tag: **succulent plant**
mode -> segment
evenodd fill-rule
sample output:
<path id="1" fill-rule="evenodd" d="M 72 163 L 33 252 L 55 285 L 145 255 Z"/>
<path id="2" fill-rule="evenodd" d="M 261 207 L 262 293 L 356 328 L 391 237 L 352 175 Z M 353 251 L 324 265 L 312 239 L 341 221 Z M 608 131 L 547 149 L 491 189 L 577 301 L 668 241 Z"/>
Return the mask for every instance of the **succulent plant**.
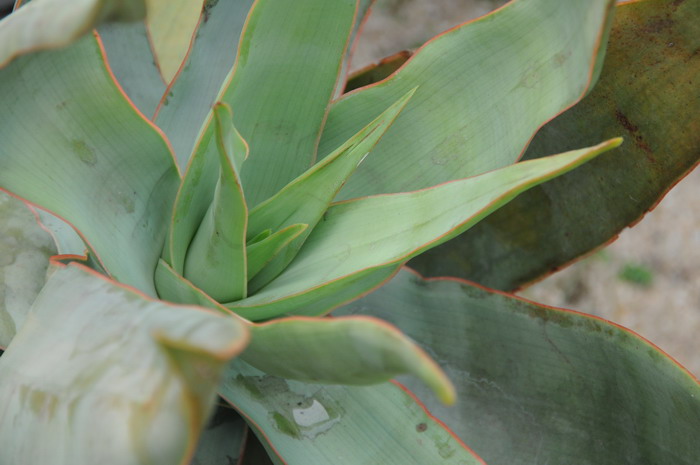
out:
<path id="1" fill-rule="evenodd" d="M 447 31 L 417 50 L 348 76 L 353 44 L 372 1 L 173 0 L 33 0 L 0 22 L 0 187 L 24 202 L 51 235 L 57 251 L 16 228 L 3 250 L 5 301 L 0 314 L 0 464 L 370 464 L 692 463 L 700 453 L 700 388 L 696 379 L 644 339 L 605 320 L 529 302 L 458 278 L 422 278 L 406 262 L 428 276 L 448 272 L 508 292 L 606 242 L 651 207 L 666 190 L 697 163 L 700 143 L 692 103 L 697 103 L 699 2 L 645 0 L 620 7 L 613 27 L 614 1 L 516 0 L 482 18 Z M 35 271 L 13 267 L 25 250 L 39 266 Z M 671 82 L 656 102 L 656 72 Z M 601 73 L 609 35 L 609 53 L 599 85 L 592 90 Z"/>

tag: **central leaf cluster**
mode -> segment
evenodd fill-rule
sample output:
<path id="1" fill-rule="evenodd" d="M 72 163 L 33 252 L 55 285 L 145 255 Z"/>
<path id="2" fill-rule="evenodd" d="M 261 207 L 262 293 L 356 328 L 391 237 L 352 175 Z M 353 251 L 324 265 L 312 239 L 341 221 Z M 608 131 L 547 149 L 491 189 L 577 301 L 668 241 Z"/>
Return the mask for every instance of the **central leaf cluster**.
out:
<path id="1" fill-rule="evenodd" d="M 249 153 L 249 146 L 234 126 L 231 107 L 224 103 L 215 104 L 213 115 L 189 165 L 177 198 L 168 240 L 156 276 L 156 287 L 162 298 L 180 301 L 179 291 L 188 281 L 220 303 L 233 303 L 243 300 L 261 289 L 278 277 L 299 253 L 343 185 L 390 126 L 415 92 L 414 88 L 333 152 L 292 181 L 273 196 L 249 210 L 240 174 Z"/>

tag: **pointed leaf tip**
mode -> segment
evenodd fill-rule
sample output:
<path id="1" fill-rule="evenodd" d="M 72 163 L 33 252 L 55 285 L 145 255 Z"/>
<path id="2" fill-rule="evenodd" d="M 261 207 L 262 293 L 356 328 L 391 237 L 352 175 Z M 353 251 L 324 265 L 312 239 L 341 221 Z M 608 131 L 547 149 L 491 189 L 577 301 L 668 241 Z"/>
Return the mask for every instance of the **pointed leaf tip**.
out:
<path id="1" fill-rule="evenodd" d="M 332 153 L 291 182 L 275 195 L 257 206 L 250 212 L 247 237 L 252 238 L 266 229 L 279 230 L 294 224 L 307 224 L 308 228 L 303 232 L 265 267 L 250 283 L 249 288 L 250 293 L 256 292 L 271 282 L 291 263 L 344 184 L 348 180 L 378 142 L 392 125 L 416 91 L 416 86 L 392 104 L 376 118 L 344 143 Z"/>
<path id="2" fill-rule="evenodd" d="M 242 356 L 246 362 L 272 375 L 311 383 L 357 385 L 369 385 L 385 382 L 399 375 L 411 374 L 421 379 L 435 394 L 440 401 L 446 404 L 453 404 L 456 399 L 455 389 L 447 376 L 432 358 L 393 326 L 377 318 L 356 316 L 330 319 L 299 317 L 288 318 L 252 326 L 252 341 Z"/>
<path id="3" fill-rule="evenodd" d="M 214 105 L 213 110 L 216 125 L 217 143 L 219 144 L 221 156 L 226 155 L 233 165 L 236 172 L 240 175 L 242 164 L 248 158 L 249 152 L 249 148 L 248 144 L 235 127 L 233 120 L 233 113 L 231 107 L 225 103 L 219 102 Z"/>

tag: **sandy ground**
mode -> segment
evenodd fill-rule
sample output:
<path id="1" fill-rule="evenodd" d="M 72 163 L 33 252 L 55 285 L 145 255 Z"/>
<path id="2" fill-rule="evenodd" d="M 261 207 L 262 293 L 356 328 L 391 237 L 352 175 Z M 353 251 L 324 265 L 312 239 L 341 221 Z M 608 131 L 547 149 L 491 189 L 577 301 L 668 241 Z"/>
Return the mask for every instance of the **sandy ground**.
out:
<path id="1" fill-rule="evenodd" d="M 522 292 L 523 296 L 546 304 L 579 310 L 607 318 L 636 331 L 673 356 L 695 374 L 700 376 L 700 201 L 700 169 L 690 174 L 666 196 L 659 206 L 634 227 L 623 231 L 618 240 L 608 247 L 529 288 Z M 486 13 L 504 2 L 495 0 L 378 0 L 372 15 L 363 30 L 352 67 L 357 69 L 400 50 L 416 48 L 429 38 L 452 26 Z"/>

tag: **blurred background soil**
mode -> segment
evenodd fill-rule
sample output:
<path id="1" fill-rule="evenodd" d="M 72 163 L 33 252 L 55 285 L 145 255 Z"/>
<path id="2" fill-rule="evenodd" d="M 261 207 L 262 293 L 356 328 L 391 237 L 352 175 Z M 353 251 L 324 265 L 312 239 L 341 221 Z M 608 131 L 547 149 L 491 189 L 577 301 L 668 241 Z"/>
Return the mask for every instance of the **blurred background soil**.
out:
<path id="1" fill-rule="evenodd" d="M 523 291 L 519 295 L 545 304 L 587 312 L 613 321 L 637 332 L 670 354 L 696 375 L 700 377 L 700 201 L 700 168 L 684 179 L 638 224 L 623 231 L 614 243 Z M 356 47 L 352 68 L 356 70 L 403 49 L 415 49 L 431 37 L 455 25 L 487 13 L 506 2 L 498 0 L 377 0 Z"/>

